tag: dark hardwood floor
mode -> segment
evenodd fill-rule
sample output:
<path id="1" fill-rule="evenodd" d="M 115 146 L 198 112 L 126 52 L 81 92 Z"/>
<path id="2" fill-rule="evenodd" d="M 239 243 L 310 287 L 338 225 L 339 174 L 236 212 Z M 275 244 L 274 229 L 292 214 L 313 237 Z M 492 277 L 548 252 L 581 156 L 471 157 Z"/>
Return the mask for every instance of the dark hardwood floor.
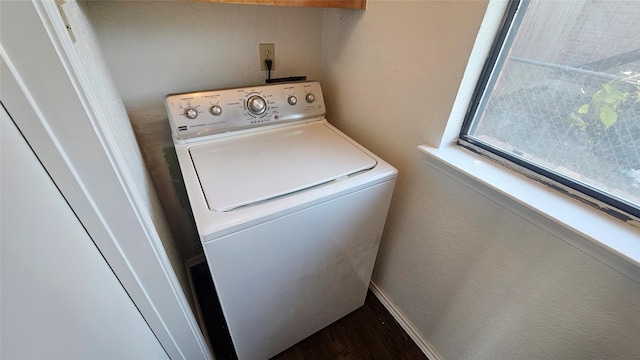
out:
<path id="1" fill-rule="evenodd" d="M 418 359 L 423 360 L 427 358 L 374 295 L 369 290 L 364 306 L 360 308 L 274 357 L 273 360 L 289 360 L 298 359 L 302 360 L 349 359 L 405 359 L 409 360 Z M 236 359 L 235 352 L 218 303 L 207 266 L 204 262 L 191 268 L 192 277 L 200 305 L 215 355 L 218 360 Z"/>

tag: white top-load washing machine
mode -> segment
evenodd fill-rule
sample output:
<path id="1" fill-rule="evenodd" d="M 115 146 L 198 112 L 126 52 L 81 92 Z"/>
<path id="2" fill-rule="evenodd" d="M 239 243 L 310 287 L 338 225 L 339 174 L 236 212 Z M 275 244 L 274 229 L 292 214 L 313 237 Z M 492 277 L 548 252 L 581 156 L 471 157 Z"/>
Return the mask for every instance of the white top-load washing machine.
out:
<path id="1" fill-rule="evenodd" d="M 207 261 L 235 349 L 239 359 L 268 359 L 363 305 L 370 280 L 397 174 L 396 169 L 336 129 L 324 118 L 325 106 L 319 82 L 300 82 L 168 95 L 165 102 L 171 126 L 174 143 L 193 213 Z"/>

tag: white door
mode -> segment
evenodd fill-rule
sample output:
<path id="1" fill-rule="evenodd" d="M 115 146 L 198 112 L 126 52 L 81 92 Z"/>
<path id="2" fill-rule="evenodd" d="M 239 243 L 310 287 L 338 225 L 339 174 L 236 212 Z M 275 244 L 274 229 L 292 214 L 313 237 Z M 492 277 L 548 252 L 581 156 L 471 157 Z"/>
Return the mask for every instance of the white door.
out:
<path id="1" fill-rule="evenodd" d="M 2 300 L 0 304 L 0 356 L 3 360 L 22 359 L 169 359 L 166 353 L 71 209 L 4 109 L 0 108 L 1 125 L 0 196 L 0 267 Z"/>
<path id="2" fill-rule="evenodd" d="M 106 117 L 112 102 L 99 102 L 95 89 L 109 86 L 107 81 L 91 82 L 77 52 L 77 46 L 91 46 L 91 28 L 79 25 L 75 27 L 77 43 L 73 44 L 55 1 L 0 1 L 0 87 L 1 101 L 88 233 L 169 356 L 174 360 L 212 359 L 183 289 L 188 289 L 183 263 L 172 246 L 172 238 L 165 229 L 161 210 L 151 202 L 154 194 L 143 166 L 131 167 L 123 160 L 127 154 L 135 158 L 135 144 L 121 144 L 112 140 L 126 127 L 126 116 Z M 74 9 L 81 16 L 76 2 L 65 2 L 64 9 Z M 139 181 L 134 172 L 145 179 Z M 99 51 L 90 55 L 99 57 Z M 183 275 L 180 279 L 175 271 Z"/>

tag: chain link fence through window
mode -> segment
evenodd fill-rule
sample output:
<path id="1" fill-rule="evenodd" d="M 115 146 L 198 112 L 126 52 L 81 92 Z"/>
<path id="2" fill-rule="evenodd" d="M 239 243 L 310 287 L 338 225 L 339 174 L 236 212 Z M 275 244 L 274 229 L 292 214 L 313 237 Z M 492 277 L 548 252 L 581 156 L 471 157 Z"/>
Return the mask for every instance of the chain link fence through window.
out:
<path id="1" fill-rule="evenodd" d="M 522 58 L 512 57 L 507 59 L 482 116 L 477 122 L 473 136 L 560 173 L 634 203 L 640 205 L 640 93 L 640 61 L 636 60 L 594 71 L 587 69 L 555 65 Z"/>

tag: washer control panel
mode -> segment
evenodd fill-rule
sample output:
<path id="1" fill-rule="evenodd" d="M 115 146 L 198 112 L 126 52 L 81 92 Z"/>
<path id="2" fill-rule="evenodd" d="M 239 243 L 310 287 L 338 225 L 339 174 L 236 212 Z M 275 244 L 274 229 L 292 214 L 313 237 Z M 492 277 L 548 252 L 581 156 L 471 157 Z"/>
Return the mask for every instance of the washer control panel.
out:
<path id="1" fill-rule="evenodd" d="M 313 118 L 320 118 L 325 115 L 325 106 L 319 82 L 299 82 L 297 83 L 283 83 L 241 88 L 205 91 L 179 94 L 172 94 L 165 97 L 165 104 L 172 130 L 172 134 L 175 139 L 181 140 L 278 123 L 305 120 Z"/>

